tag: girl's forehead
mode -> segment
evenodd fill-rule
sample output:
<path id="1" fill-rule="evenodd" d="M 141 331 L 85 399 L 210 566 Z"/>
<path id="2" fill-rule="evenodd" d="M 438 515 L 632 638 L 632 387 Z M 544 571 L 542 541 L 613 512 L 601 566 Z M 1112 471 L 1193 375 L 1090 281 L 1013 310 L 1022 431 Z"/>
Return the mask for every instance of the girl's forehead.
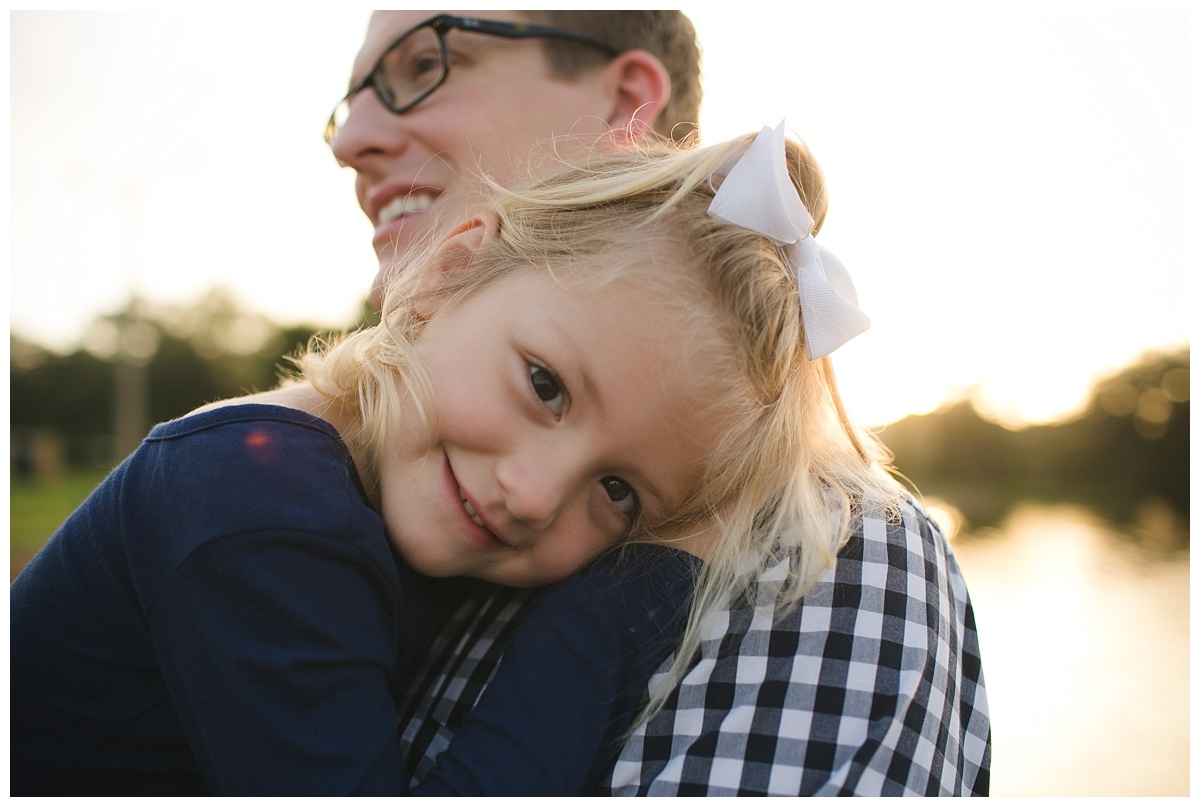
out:
<path id="1" fill-rule="evenodd" d="M 615 329 L 635 332 L 643 338 L 641 353 L 660 353 L 673 357 L 692 352 L 727 329 L 715 326 L 716 315 L 708 295 L 691 273 L 666 266 L 662 262 L 625 255 L 568 261 L 556 266 L 528 266 L 495 275 L 457 300 L 475 311 L 467 316 L 485 315 L 496 320 L 509 320 L 515 325 L 555 328 L 563 332 L 588 331 L 596 334 Z"/>
<path id="2" fill-rule="evenodd" d="M 605 267 L 596 272 L 545 272 L 541 292 L 549 296 L 563 295 L 555 301 L 548 298 L 546 306 L 566 306 L 571 313 L 558 319 L 558 327 L 568 331 L 581 329 L 598 338 L 605 332 L 635 334 L 639 351 L 672 381 L 690 389 L 699 399 L 725 399 L 741 374 L 732 371 L 736 352 L 731 342 L 730 329 L 722 321 L 710 296 L 694 273 L 667 266 L 656 260 L 636 260 Z M 604 350 L 603 344 L 597 344 L 595 350 Z"/>
<path id="3" fill-rule="evenodd" d="M 663 303 L 685 298 L 694 305 L 704 302 L 701 298 L 707 296 L 699 271 L 687 263 L 687 257 L 678 250 L 662 244 L 620 247 L 604 254 L 563 261 L 561 266 L 548 270 L 568 289 L 576 293 L 590 293 L 612 285 L 620 286 L 630 295 L 649 295 L 656 301 Z"/>

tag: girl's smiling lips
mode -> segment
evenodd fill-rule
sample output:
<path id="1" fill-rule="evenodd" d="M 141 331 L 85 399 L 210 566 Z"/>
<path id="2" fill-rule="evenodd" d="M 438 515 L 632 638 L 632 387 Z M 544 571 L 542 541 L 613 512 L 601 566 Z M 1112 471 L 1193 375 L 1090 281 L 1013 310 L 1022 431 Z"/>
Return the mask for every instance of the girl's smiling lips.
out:
<path id="1" fill-rule="evenodd" d="M 476 547 L 485 551 L 498 551 L 514 548 L 488 525 L 468 495 L 459 484 L 448 459 L 446 457 L 445 472 L 448 495 L 452 497 L 465 524 L 467 535 Z"/>

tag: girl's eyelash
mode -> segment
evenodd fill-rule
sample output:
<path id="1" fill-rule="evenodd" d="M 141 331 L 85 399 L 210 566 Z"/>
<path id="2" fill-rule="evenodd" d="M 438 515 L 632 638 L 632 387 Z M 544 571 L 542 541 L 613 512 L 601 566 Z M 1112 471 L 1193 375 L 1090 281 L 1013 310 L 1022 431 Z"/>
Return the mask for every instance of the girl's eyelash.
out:
<path id="1" fill-rule="evenodd" d="M 550 368 L 531 359 L 526 361 L 529 374 L 529 382 L 535 396 L 541 404 L 553 414 L 556 420 L 561 417 L 569 397 L 565 386 L 559 376 Z"/>

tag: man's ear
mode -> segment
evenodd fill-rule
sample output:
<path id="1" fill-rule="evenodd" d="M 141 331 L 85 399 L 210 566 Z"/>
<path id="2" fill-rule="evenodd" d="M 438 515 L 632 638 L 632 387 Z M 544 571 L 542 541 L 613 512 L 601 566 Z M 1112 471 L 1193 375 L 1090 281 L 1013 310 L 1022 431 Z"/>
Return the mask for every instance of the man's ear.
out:
<path id="1" fill-rule="evenodd" d="M 479 214 L 458 224 L 440 237 L 425 265 L 417 269 L 416 288 L 417 292 L 427 292 L 466 275 L 472 262 L 481 248 L 498 231 L 498 221 L 490 214 Z M 419 294 L 417 307 L 422 316 L 431 316 L 439 305 L 440 296 L 435 294 Z"/>
<path id="2" fill-rule="evenodd" d="M 631 137 L 636 138 L 653 129 L 660 113 L 670 99 L 671 85 L 669 73 L 659 59 L 647 51 L 638 49 L 622 52 L 606 66 L 612 103 L 608 124 L 618 138 Z"/>

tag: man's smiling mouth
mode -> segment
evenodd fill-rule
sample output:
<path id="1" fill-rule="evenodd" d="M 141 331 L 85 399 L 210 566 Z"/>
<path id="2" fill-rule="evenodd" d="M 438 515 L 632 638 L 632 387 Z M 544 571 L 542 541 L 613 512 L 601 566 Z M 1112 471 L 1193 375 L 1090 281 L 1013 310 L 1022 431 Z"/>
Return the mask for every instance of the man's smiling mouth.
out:
<path id="1" fill-rule="evenodd" d="M 397 197 L 380 209 L 378 216 L 378 224 L 383 225 L 404 217 L 429 210 L 436 200 L 436 196 L 429 192 L 419 191 L 408 195 Z"/>

